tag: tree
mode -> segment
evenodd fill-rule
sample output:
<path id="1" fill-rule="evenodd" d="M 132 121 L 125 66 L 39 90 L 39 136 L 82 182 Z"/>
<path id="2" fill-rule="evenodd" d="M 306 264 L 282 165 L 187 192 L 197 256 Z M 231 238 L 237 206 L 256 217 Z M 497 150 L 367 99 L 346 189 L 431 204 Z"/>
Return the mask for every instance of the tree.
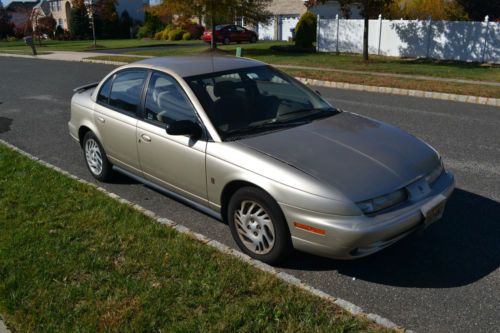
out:
<path id="1" fill-rule="evenodd" d="M 7 11 L 3 6 L 1 0 L 0 1 L 0 39 L 5 38 L 8 36 L 12 36 L 14 33 L 14 27 L 13 23 L 10 22 L 10 17 L 7 12 Z"/>
<path id="2" fill-rule="evenodd" d="M 470 19 L 480 21 L 484 20 L 485 16 L 488 14 L 490 21 L 500 20 L 500 1 L 496 0 L 456 0 L 463 8 L 468 15 Z"/>
<path id="3" fill-rule="evenodd" d="M 271 14 L 267 9 L 272 0 L 161 0 L 160 4 L 153 7 L 149 7 L 150 11 L 158 16 L 172 16 L 177 15 L 187 17 L 191 17 L 195 16 L 200 17 L 204 15 L 206 21 L 210 22 L 213 32 L 217 24 L 231 23 L 227 21 L 229 17 L 232 21 L 237 17 L 244 17 L 246 22 L 251 24 L 255 24 L 268 21 Z M 215 35 L 212 33 L 212 39 L 211 48 L 215 50 L 216 44 Z"/>
<path id="4" fill-rule="evenodd" d="M 56 21 L 51 15 L 48 16 L 42 17 L 37 20 L 36 25 L 36 33 L 41 35 L 46 34 L 53 37 L 55 30 L 57 24 Z"/>
<path id="5" fill-rule="evenodd" d="M 450 20 L 452 21 L 467 20 L 468 16 L 461 5 L 456 0 L 396 0 L 387 7 L 384 16 L 393 19 L 399 19 L 401 18 L 413 20 L 417 19 L 424 20 L 430 17 L 434 20 Z"/>
<path id="6" fill-rule="evenodd" d="M 311 12 L 308 11 L 302 15 L 299 20 L 296 26 L 295 31 L 295 46 L 298 48 L 309 49 L 313 48 L 313 44 L 316 40 L 317 17 Z"/>
<path id="7" fill-rule="evenodd" d="M 377 18 L 379 14 L 381 14 L 383 10 L 393 2 L 393 0 L 362 0 L 357 3 L 359 4 L 361 10 L 360 14 L 363 16 L 364 22 L 363 45 L 363 60 L 368 62 L 369 56 L 368 47 L 369 25 L 369 18 Z"/>
<path id="8" fill-rule="evenodd" d="M 79 39 L 86 38 L 90 35 L 90 28 L 89 23 L 90 25 L 87 9 L 83 0 L 72 0 L 72 6 L 70 14 L 70 24 L 69 29 L 72 36 Z"/>
<path id="9" fill-rule="evenodd" d="M 120 37 L 123 38 L 130 38 L 130 31 L 133 25 L 133 21 L 128 12 L 129 11 L 124 10 L 121 15 L 120 18 Z"/>
<path id="10" fill-rule="evenodd" d="M 119 23 L 119 18 L 116 7 L 118 0 L 98 0 L 95 7 L 95 11 L 94 18 L 95 16 L 96 33 L 99 37 L 104 38 L 111 38 L 116 37 L 120 30 Z"/>

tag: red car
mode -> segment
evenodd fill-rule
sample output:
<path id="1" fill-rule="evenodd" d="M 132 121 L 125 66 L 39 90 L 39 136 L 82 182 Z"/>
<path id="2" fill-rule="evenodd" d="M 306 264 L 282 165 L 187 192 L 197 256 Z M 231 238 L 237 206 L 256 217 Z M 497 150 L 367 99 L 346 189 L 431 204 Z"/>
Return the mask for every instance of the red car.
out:
<path id="1" fill-rule="evenodd" d="M 233 42 L 239 43 L 244 42 L 256 43 L 258 39 L 258 35 L 253 31 L 247 29 L 243 27 L 235 25 L 218 25 L 215 29 L 215 34 L 217 43 L 229 44 Z M 210 43 L 212 36 L 212 30 L 205 30 L 202 37 L 203 41 Z"/>

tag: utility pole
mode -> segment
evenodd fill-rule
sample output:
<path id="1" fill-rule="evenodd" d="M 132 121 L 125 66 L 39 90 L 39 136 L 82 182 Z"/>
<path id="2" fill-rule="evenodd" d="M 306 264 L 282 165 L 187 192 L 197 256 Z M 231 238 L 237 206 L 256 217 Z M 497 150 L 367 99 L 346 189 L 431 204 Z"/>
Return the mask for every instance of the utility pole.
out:
<path id="1" fill-rule="evenodd" d="M 94 0 L 88 0 L 88 1 L 86 4 L 87 10 L 91 25 L 93 37 L 93 45 L 95 49 L 97 47 L 96 40 L 95 28 L 94 11 L 95 10 L 94 5 Z"/>

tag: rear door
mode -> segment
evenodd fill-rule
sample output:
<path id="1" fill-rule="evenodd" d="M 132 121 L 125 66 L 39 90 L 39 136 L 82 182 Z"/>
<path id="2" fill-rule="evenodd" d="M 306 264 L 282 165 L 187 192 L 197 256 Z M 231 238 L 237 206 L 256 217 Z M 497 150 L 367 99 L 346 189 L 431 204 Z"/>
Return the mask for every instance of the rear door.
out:
<path id="1" fill-rule="evenodd" d="M 190 120 L 201 124 L 193 107 L 182 88 L 174 78 L 166 74 L 154 71 L 149 81 L 144 104 L 143 119 L 137 122 L 137 136 L 139 157 L 144 176 L 148 179 L 160 185 L 202 204 L 207 204 L 207 191 L 205 161 L 205 156 L 207 143 L 205 138 L 195 140 L 187 136 L 166 134 L 166 127 L 174 121 L 183 120 Z"/>
<path id="2" fill-rule="evenodd" d="M 102 143 L 110 161 L 132 171 L 140 173 L 140 168 L 137 147 L 136 137 L 137 117 L 140 106 L 141 97 L 145 81 L 148 74 L 147 69 L 126 69 L 116 73 L 104 83 L 98 94 L 94 112 L 94 120 L 100 135 Z"/>

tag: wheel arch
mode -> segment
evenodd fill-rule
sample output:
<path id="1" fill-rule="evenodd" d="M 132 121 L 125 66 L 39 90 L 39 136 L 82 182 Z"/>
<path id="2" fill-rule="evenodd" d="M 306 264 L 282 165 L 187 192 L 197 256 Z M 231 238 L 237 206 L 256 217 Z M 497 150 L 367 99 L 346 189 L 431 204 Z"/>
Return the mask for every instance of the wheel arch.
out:
<path id="1" fill-rule="evenodd" d="M 87 122 L 86 122 L 82 124 L 81 124 L 78 129 L 78 136 L 79 142 L 81 147 L 83 147 L 83 140 L 86 133 L 91 132 L 96 136 L 101 143 L 103 145 L 101 137 L 99 133 L 93 125 Z"/>
<path id="2" fill-rule="evenodd" d="M 244 180 L 234 180 L 225 185 L 221 193 L 221 216 L 224 223 L 228 223 L 227 216 L 227 208 L 230 200 L 233 195 L 240 189 L 244 187 L 254 187 L 259 189 L 265 192 L 272 197 L 270 193 L 260 186 L 259 186 L 254 183 Z"/>

